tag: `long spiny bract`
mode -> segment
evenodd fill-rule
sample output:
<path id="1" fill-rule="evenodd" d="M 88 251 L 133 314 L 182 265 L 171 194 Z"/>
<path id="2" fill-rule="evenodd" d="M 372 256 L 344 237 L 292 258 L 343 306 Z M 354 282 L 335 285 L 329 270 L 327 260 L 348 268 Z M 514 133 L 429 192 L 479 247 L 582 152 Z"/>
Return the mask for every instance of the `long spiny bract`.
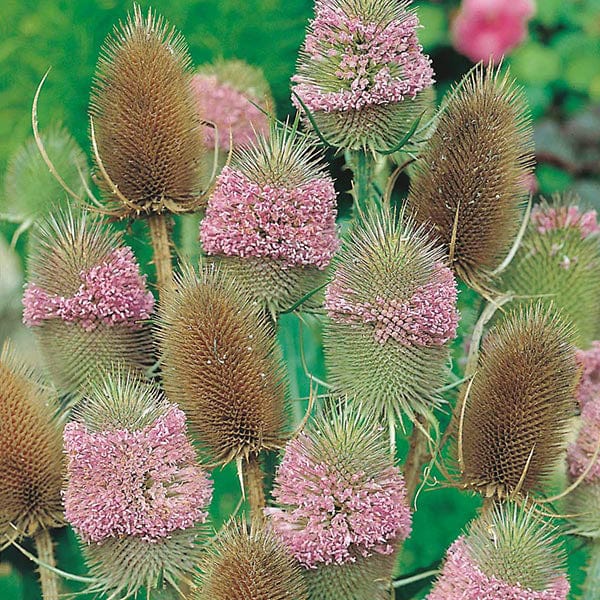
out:
<path id="1" fill-rule="evenodd" d="M 191 62 L 183 37 L 150 10 L 145 18 L 137 4 L 126 23 L 115 28 L 113 36 L 108 38 L 100 55 L 92 92 L 90 112 L 93 122 L 101 165 L 95 160 L 100 170 L 105 169 L 112 183 L 99 174 L 99 183 L 105 195 L 107 209 L 120 217 L 136 216 L 167 212 L 185 212 L 194 210 L 199 203 L 201 164 L 205 153 L 200 120 L 190 86 Z"/>
<path id="2" fill-rule="evenodd" d="M 409 191 L 408 207 L 418 222 L 431 224 L 434 235 L 444 244 L 457 274 L 471 286 L 487 287 L 492 274 L 508 253 L 519 228 L 520 204 L 526 196 L 525 179 L 532 172 L 533 156 L 533 142 L 530 118 L 523 94 L 508 75 L 480 65 L 461 82 L 461 87 L 454 92 L 440 117 L 435 131 L 419 157 Z"/>
<path id="3" fill-rule="evenodd" d="M 566 437 L 576 405 L 574 396 L 578 373 L 572 341 L 572 329 L 560 315 L 537 304 L 524 309 L 517 309 L 510 313 L 488 334 L 466 401 L 458 449 L 462 485 L 488 496 L 503 498 L 540 491 L 566 447 Z"/>
<path id="4" fill-rule="evenodd" d="M 248 458 L 263 450 L 281 447 L 285 438 L 285 417 L 283 371 L 272 331 L 260 313 L 258 305 L 239 289 L 235 282 L 213 267 L 207 265 L 197 276 L 190 268 L 179 278 L 162 306 L 159 335 L 161 342 L 164 388 L 170 400 L 178 403 L 187 414 L 193 432 L 215 462 L 224 463 L 241 457 Z"/>

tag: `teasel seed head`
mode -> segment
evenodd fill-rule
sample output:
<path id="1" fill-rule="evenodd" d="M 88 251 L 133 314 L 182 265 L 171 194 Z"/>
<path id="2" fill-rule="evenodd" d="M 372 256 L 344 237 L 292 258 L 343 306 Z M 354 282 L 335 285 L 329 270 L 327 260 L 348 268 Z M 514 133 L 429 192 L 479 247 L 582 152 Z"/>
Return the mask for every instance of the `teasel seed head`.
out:
<path id="1" fill-rule="evenodd" d="M 576 406 L 574 395 L 578 377 L 571 329 L 560 315 L 538 303 L 525 308 L 519 307 L 510 312 L 486 337 L 475 375 L 463 390 L 458 402 L 464 402 L 464 416 L 459 427 L 458 456 L 463 485 L 488 497 L 506 498 L 538 491 L 550 474 L 566 447 L 566 438 Z"/>
<path id="2" fill-rule="evenodd" d="M 205 152 L 201 123 L 191 89 L 191 61 L 183 37 L 150 10 L 143 16 L 138 4 L 125 23 L 116 28 L 103 47 L 97 67 L 91 99 L 90 112 L 98 150 L 98 182 L 106 197 L 106 208 L 116 217 L 123 218 L 167 212 L 186 212 L 194 210 L 199 203 L 201 167 Z"/>
<path id="3" fill-rule="evenodd" d="M 65 525 L 62 509 L 61 490 L 63 474 L 62 429 L 57 420 L 58 403 L 56 395 L 31 368 L 23 364 L 6 342 L 0 355 L 0 442 L 2 449 L 2 459 L 0 463 L 0 531 L 3 541 L 24 535 L 33 537 L 39 530 Z"/>
<path id="4" fill-rule="evenodd" d="M 325 139 L 332 145 L 350 149 L 386 150 L 396 146 L 422 112 L 424 98 L 421 92 L 433 84 L 433 71 L 429 57 L 423 54 L 416 35 L 419 21 L 415 13 L 408 9 L 409 2 L 402 0 L 318 0 L 315 4 L 315 17 L 310 23 L 298 63 L 297 74 L 292 78 L 295 104 L 299 110 L 308 111 Z"/>
<path id="5" fill-rule="evenodd" d="M 324 338 L 326 362 L 331 382 L 335 388 L 353 398 L 369 411 L 402 421 L 404 415 L 413 421 L 417 416 L 430 417 L 438 401 L 437 390 L 443 386 L 449 355 L 448 342 L 455 337 L 458 320 L 456 307 L 457 289 L 453 274 L 443 263 L 443 251 L 431 242 L 424 228 L 415 226 L 412 220 L 386 209 L 381 212 L 372 211 L 363 222 L 353 228 L 335 260 L 335 274 L 326 291 L 325 307 L 330 317 L 325 327 Z"/>
<path id="6" fill-rule="evenodd" d="M 263 449 L 277 449 L 284 443 L 286 415 L 284 400 L 283 368 L 272 331 L 259 310 L 259 306 L 224 273 L 210 265 L 200 269 L 198 276 L 189 268 L 176 281 L 162 307 L 159 336 L 161 343 L 164 388 L 170 400 L 179 404 L 189 417 L 191 430 L 214 462 L 223 463 L 257 454 Z"/>
<path id="7" fill-rule="evenodd" d="M 306 586 L 300 567 L 271 530 L 255 521 L 249 529 L 245 524 L 235 521 L 224 527 L 206 551 L 200 563 L 200 574 L 197 580 L 197 586 L 191 597 L 192 600 L 236 600 L 242 598 L 246 600 L 309 600 Z"/>
<path id="8" fill-rule="evenodd" d="M 559 544 L 555 527 L 538 519 L 531 509 L 523 510 L 513 504 L 498 505 L 473 522 L 467 535 L 459 537 L 449 549 L 442 572 L 427 600 L 447 600 L 451 598 L 463 598 L 467 600 L 480 600 L 484 598 L 491 600 L 567 600 L 570 587 L 564 569 L 565 555 Z"/>
<path id="9" fill-rule="evenodd" d="M 600 245 L 595 211 L 586 211 L 580 208 L 580 201 L 576 196 L 568 194 L 563 196 L 555 195 L 550 202 L 543 201 L 533 209 L 529 225 L 520 247 L 508 268 L 502 275 L 502 288 L 519 296 L 540 296 L 542 301 L 548 304 L 552 303 L 573 323 L 575 332 L 575 343 L 586 350 L 593 340 L 600 338 Z"/>
<path id="10" fill-rule="evenodd" d="M 273 315 L 288 308 L 308 292 L 324 282 L 324 271 L 339 246 L 335 225 L 336 209 L 336 194 L 333 181 L 325 171 L 322 158 L 310 138 L 297 132 L 297 123 L 291 126 L 271 123 L 269 135 L 259 134 L 255 142 L 234 152 L 231 165 L 222 170 L 210 199 L 200 233 L 204 251 L 237 279 L 255 299 L 260 300 Z"/>
<path id="11" fill-rule="evenodd" d="M 28 263 L 30 283 L 26 287 L 23 299 L 24 309 L 23 322 L 32 329 L 54 383 L 62 392 L 76 392 L 84 390 L 101 371 L 117 365 L 123 365 L 143 372 L 153 363 L 152 344 L 149 326 L 145 322 L 153 311 L 154 299 L 146 287 L 145 276 L 140 275 L 138 265 L 131 249 L 123 245 L 119 234 L 108 229 L 99 218 L 64 211 L 50 217 L 37 226 L 34 233 L 33 247 Z"/>
<path id="12" fill-rule="evenodd" d="M 329 402 L 309 425 L 308 429 L 289 442 L 276 475 L 273 496 L 277 504 L 275 508 L 266 508 L 271 525 L 301 565 L 313 572 L 309 577 L 312 597 L 330 597 L 334 590 L 345 598 L 338 586 L 346 589 L 360 578 L 374 575 L 368 582 L 371 593 L 377 588 L 377 582 L 390 577 L 394 560 L 372 559 L 376 555 L 391 557 L 410 533 L 412 519 L 403 478 L 393 461 L 378 421 L 372 414 L 367 417 L 356 403 L 349 404 L 345 401 Z M 335 568 L 321 568 L 340 565 L 347 567 L 338 572 Z M 342 572 L 347 581 L 340 584 Z M 364 598 L 356 594 L 353 598 Z"/>
<path id="13" fill-rule="evenodd" d="M 163 581 L 176 588 L 180 578 L 190 578 L 201 551 L 200 542 L 212 493 L 212 484 L 197 460 L 196 452 L 186 432 L 185 415 L 178 407 L 165 401 L 158 389 L 124 370 L 118 370 L 104 376 L 75 410 L 74 420 L 65 427 L 64 440 L 68 463 L 65 497 L 65 516 L 82 540 L 82 548 L 92 575 L 99 580 L 91 585 L 90 591 L 120 597 L 135 596 L 142 585 L 149 590 L 161 586 Z"/>
<path id="14" fill-rule="evenodd" d="M 517 235 L 520 218 L 519 206 L 526 193 L 523 181 L 533 170 L 533 143 L 530 119 L 523 94 L 508 75 L 480 65 L 463 79 L 459 87 L 453 91 L 440 117 L 435 131 L 422 151 L 415 167 L 415 175 L 411 182 L 407 204 L 418 223 L 429 223 L 433 232 L 446 247 L 453 269 L 468 284 L 475 287 L 487 287 L 492 273 L 507 255 Z"/>

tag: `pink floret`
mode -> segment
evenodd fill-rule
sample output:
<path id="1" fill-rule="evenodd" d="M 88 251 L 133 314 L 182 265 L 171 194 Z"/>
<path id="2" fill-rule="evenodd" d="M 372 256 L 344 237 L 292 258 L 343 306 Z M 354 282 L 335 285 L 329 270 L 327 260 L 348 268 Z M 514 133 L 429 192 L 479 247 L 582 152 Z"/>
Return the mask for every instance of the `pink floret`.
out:
<path id="1" fill-rule="evenodd" d="M 230 131 L 233 147 L 241 147 L 256 139 L 256 133 L 267 134 L 269 127 L 267 116 L 242 93 L 231 86 L 227 84 L 219 82 L 217 76 L 198 74 L 192 78 L 191 86 L 201 115 L 204 120 L 214 124 L 218 132 L 218 145 L 221 150 L 228 151 L 230 147 Z M 216 139 L 214 126 L 205 126 L 205 142 L 209 148 L 214 148 Z"/>
<path id="2" fill-rule="evenodd" d="M 139 268 L 132 251 L 128 246 L 114 250 L 106 260 L 89 270 L 79 273 L 82 282 L 76 293 L 70 297 L 51 295 L 31 282 L 25 289 L 23 300 L 24 309 L 23 322 L 30 327 L 39 325 L 46 319 L 59 319 L 65 322 L 79 324 L 85 331 L 92 331 L 101 323 L 109 325 L 124 324 L 136 328 L 141 320 L 148 319 L 154 308 L 154 299 L 152 293 L 146 290 L 146 278 L 139 273 Z"/>
<path id="3" fill-rule="evenodd" d="M 582 239 L 600 233 L 600 227 L 597 222 L 597 213 L 594 209 L 586 212 L 581 212 L 578 206 L 572 205 L 571 206 L 549 207 L 544 207 L 536 206 L 532 211 L 531 216 L 531 220 L 539 233 L 544 234 L 557 229 L 576 228 L 580 230 Z"/>
<path id="4" fill-rule="evenodd" d="M 600 400 L 600 341 L 594 341 L 590 350 L 577 350 L 576 357 L 578 363 L 583 369 L 580 381 L 576 392 L 581 408 L 590 400 Z"/>
<path id="5" fill-rule="evenodd" d="M 352 473 L 325 460 L 315 460 L 310 449 L 311 443 L 307 436 L 302 435 L 288 444 L 285 455 L 276 475 L 276 484 L 273 494 L 281 508 L 266 509 L 273 526 L 296 559 L 307 568 L 315 568 L 320 564 L 341 564 L 355 561 L 359 556 L 366 557 L 375 553 L 392 554 L 396 542 L 407 538 L 411 530 L 411 514 L 407 502 L 404 480 L 396 467 L 390 467 L 378 475 L 359 471 Z"/>
<path id="6" fill-rule="evenodd" d="M 356 295 L 352 290 L 343 288 L 339 282 L 339 274 L 326 290 L 325 306 L 331 319 L 337 323 L 354 324 L 369 323 L 374 325 L 376 340 L 383 344 L 391 338 L 404 345 L 434 346 L 444 344 L 455 337 L 458 324 L 459 314 L 456 307 L 457 295 L 457 285 L 452 270 L 442 265 L 437 265 L 431 282 L 419 287 L 407 301 L 379 296 L 372 302 L 357 302 L 352 299 Z"/>
<path id="7" fill-rule="evenodd" d="M 173 405 L 152 424 L 138 431 L 116 430 L 91 433 L 83 423 L 71 422 L 65 427 L 64 440 L 68 463 L 68 484 L 64 497 L 66 518 L 86 542 L 100 542 L 108 538 L 126 535 L 137 536 L 151 542 L 165 537 L 175 530 L 187 529 L 206 520 L 208 514 L 205 510 L 212 497 L 212 485 L 204 471 L 196 462 L 195 452 L 186 435 L 185 414 Z"/>
<path id="8" fill-rule="evenodd" d="M 311 111 L 338 111 L 359 110 L 365 107 L 400 102 L 407 98 L 414 98 L 418 92 L 433 84 L 433 71 L 429 57 L 423 54 L 415 32 L 420 25 L 416 15 L 407 13 L 403 19 L 394 19 L 387 23 L 369 22 L 361 17 L 348 15 L 339 3 L 328 0 L 317 0 L 315 9 L 316 15 L 312 22 L 304 44 L 305 62 L 300 73 L 291 78 L 295 85 L 294 90 Z M 311 62 L 319 63 L 325 60 L 333 61 L 336 65 L 331 75 L 337 83 L 335 90 L 325 89 L 313 80 L 310 74 Z"/>
<path id="9" fill-rule="evenodd" d="M 205 217 L 201 225 L 201 238 L 204 250 L 211 255 L 219 254 L 228 256 L 269 258 L 281 261 L 284 266 L 312 266 L 322 269 L 328 265 L 339 244 L 335 228 L 336 206 L 336 195 L 332 179 L 324 177 L 314 179 L 293 189 L 267 184 L 256 183 L 237 170 L 225 166 L 218 179 L 215 190 L 209 201 Z"/>
<path id="10" fill-rule="evenodd" d="M 567 453 L 567 461 L 569 469 L 569 474 L 573 480 L 577 479 L 588 467 L 597 449 L 600 442 L 600 399 L 595 399 L 587 402 L 582 409 L 581 420 L 581 426 L 575 443 L 570 444 Z M 597 457 L 595 463 L 585 477 L 585 481 L 592 483 L 596 483 L 600 482 L 600 459 Z"/>
<path id="11" fill-rule="evenodd" d="M 446 560 L 442 572 L 431 593 L 427 596 L 427 600 L 567 600 L 570 587 L 567 578 L 563 576 L 557 576 L 548 589 L 540 591 L 535 591 L 517 584 L 509 584 L 495 577 L 488 576 L 483 573 L 471 558 L 466 540 L 461 536 L 452 544 L 447 553 Z"/>

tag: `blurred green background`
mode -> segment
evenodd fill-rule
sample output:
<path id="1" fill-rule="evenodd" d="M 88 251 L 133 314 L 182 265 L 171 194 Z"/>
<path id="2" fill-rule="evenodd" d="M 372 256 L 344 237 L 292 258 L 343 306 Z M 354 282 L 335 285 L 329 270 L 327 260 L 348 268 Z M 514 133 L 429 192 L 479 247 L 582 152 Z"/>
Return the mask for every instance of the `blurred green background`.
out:
<path id="1" fill-rule="evenodd" d="M 600 209 L 600 0 L 538 0 L 537 13 L 530 25 L 530 37 L 505 60 L 525 90 L 534 116 L 538 161 L 536 173 L 541 194 L 573 189 L 589 204 Z M 94 66 L 103 40 L 118 20 L 124 19 L 132 3 L 111 0 L 4 0 L 0 13 L 0 180 L 12 155 L 31 134 L 31 103 L 37 85 L 48 68 L 52 68 L 40 100 L 39 115 L 42 130 L 57 122 L 66 125 L 81 146 L 88 151 L 86 112 Z M 141 2 L 142 8 L 150 5 L 184 33 L 196 65 L 219 58 L 240 58 L 263 68 L 272 88 L 280 118 L 291 112 L 289 81 L 312 9 L 311 0 L 157 0 L 153 3 Z M 479 501 L 452 489 L 438 489 L 421 493 L 413 534 L 404 549 L 398 575 L 432 567 L 476 510 Z M 471 67 L 471 63 L 451 49 L 448 25 L 459 2 L 433 1 L 416 3 L 423 27 L 420 36 L 426 51 L 432 56 L 440 94 Z M 18 225 L 0 222 L 0 340 L 8 334 L 30 344 L 26 334 L 17 326 L 26 240 L 22 238 L 15 254 L 8 253 L 6 241 L 10 240 Z M 307 363 L 316 376 L 324 377 L 318 323 L 310 322 L 300 330 L 298 318 L 290 314 L 282 320 L 279 333 L 289 369 L 291 398 L 300 398 L 308 394 L 308 380 L 299 359 L 298 342 L 302 334 Z M 0 554 L 0 599 L 29 600 L 40 597 L 32 564 L 13 549 Z M 217 527 L 239 501 L 239 487 L 230 468 L 214 474 L 218 493 L 213 504 L 213 520 Z M 85 573 L 73 534 L 65 530 L 59 532 L 58 566 L 72 573 Z M 580 565 L 585 554 L 576 540 L 570 543 L 570 565 L 575 594 L 581 578 Z M 464 329 L 475 311 L 473 299 L 464 289 L 461 298 Z M 348 175 L 339 169 L 339 161 L 333 165 L 341 192 L 349 188 Z M 399 598 L 422 597 L 425 592 L 414 587 L 399 591 Z M 135 229 L 130 237 L 143 264 L 145 256 L 137 239 L 142 235 Z M 79 584 L 67 585 L 72 592 L 80 589 Z M 296 412 L 301 415 L 303 403 L 298 401 Z M 399 455 L 402 460 L 406 449 L 400 444 Z M 456 341 L 457 357 L 463 341 Z"/>

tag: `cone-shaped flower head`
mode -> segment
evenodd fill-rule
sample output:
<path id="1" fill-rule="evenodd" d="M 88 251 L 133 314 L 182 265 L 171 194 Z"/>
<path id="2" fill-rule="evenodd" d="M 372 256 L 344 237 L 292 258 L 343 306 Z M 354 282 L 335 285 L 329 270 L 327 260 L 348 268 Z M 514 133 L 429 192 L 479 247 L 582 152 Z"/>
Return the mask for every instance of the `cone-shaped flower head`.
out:
<path id="1" fill-rule="evenodd" d="M 317 152 L 310 139 L 298 133 L 295 125 L 291 127 L 273 124 L 269 135 L 259 135 L 256 141 L 234 153 L 231 166 L 223 168 L 207 207 L 206 216 L 201 225 L 201 241 L 206 253 L 216 257 L 252 295 L 266 305 L 274 313 L 287 308 L 321 283 L 324 277 L 323 271 L 329 263 L 338 246 L 335 224 L 336 210 L 336 195 L 332 178 L 325 172 L 321 154 Z"/>
<path id="2" fill-rule="evenodd" d="M 29 367 L 23 365 L 6 343 L 0 355 L 0 441 L 2 452 L 0 463 L 0 534 L 6 542 L 5 536 L 13 538 L 19 535 L 33 536 L 39 529 L 61 526 L 65 523 L 62 513 L 61 489 L 63 474 L 62 439 L 62 429 L 56 421 L 58 405 L 56 396 Z"/>
<path id="3" fill-rule="evenodd" d="M 304 567 L 316 571 L 310 576 L 325 590 L 332 569 L 319 570 L 320 566 L 353 564 L 356 569 L 346 569 L 355 576 L 349 578 L 349 583 L 360 573 L 367 576 L 372 560 L 363 568 L 364 559 L 376 554 L 392 555 L 400 542 L 407 538 L 411 529 L 411 514 L 407 502 L 404 481 L 397 467 L 393 466 L 388 447 L 377 420 L 361 414 L 358 404 L 344 402 L 337 406 L 332 403 L 317 416 L 306 431 L 287 443 L 283 459 L 277 471 L 273 495 L 278 507 L 266 509 L 273 526 L 292 553 Z M 373 593 L 377 582 L 391 575 L 384 568 L 394 562 L 382 560 L 378 562 L 383 568 L 369 581 Z M 346 598 L 345 592 L 335 586 L 340 598 Z"/>
<path id="4" fill-rule="evenodd" d="M 64 434 L 65 451 L 68 459 L 64 514 L 84 543 L 83 547 L 93 575 L 100 579 L 93 589 L 107 593 L 134 593 L 141 586 L 156 588 L 162 578 L 174 586 L 180 576 L 191 573 L 199 553 L 196 541 L 208 514 L 206 510 L 212 495 L 212 484 L 197 461 L 196 452 L 186 434 L 185 414 L 176 406 L 162 399 L 159 391 L 130 374 L 119 371 L 98 383 L 77 410 L 75 420 L 66 426 Z"/>
<path id="5" fill-rule="evenodd" d="M 191 84 L 200 114 L 209 125 L 205 126 L 205 139 L 207 148 L 214 148 L 217 144 L 219 149 L 225 152 L 229 151 L 231 141 L 234 148 L 246 145 L 255 139 L 257 134 L 269 134 L 269 121 L 265 112 L 272 110 L 274 104 L 268 83 L 261 70 L 240 60 L 220 61 L 203 67 L 193 76 Z"/>
<path id="6" fill-rule="evenodd" d="M 214 461 L 225 463 L 236 458 L 259 454 L 261 450 L 281 447 L 284 439 L 285 417 L 283 373 L 273 334 L 254 302 L 238 287 L 236 282 L 212 266 L 207 266 L 197 275 L 189 270 L 179 278 L 162 306 L 160 337 L 161 342 L 164 388 L 170 400 L 178 403 L 187 414 L 193 432 Z"/>
<path id="7" fill-rule="evenodd" d="M 479 66 L 461 82 L 461 87 L 452 92 L 441 115 L 436 129 L 420 156 L 409 191 L 408 206 L 419 223 L 429 223 L 448 251 L 453 267 L 459 276 L 471 285 L 482 285 L 505 258 L 517 234 L 520 217 L 519 204 L 527 193 L 522 183 L 532 169 L 532 130 L 524 96 L 507 74 L 502 76 L 499 71 Z"/>
<path id="8" fill-rule="evenodd" d="M 98 64 L 93 87 L 90 110 L 100 160 L 96 159 L 99 183 L 105 194 L 108 208 L 115 216 L 124 217 L 165 212 L 184 212 L 192 210 L 198 205 L 201 165 L 204 154 L 201 123 L 191 89 L 191 62 L 183 37 L 150 10 L 145 18 L 136 4 L 126 23 L 117 27 L 105 43 Z"/>
<path id="9" fill-rule="evenodd" d="M 4 196 L 0 198 L 0 212 L 25 220 L 45 215 L 67 205 L 65 192 L 49 170 L 40 153 L 33 137 L 19 148 L 10 160 L 4 181 Z M 85 155 L 66 129 L 61 126 L 55 126 L 41 133 L 42 142 L 49 157 L 67 185 L 77 193 L 83 192 L 82 178 L 87 179 L 88 167 Z"/>
<path id="10" fill-rule="evenodd" d="M 200 566 L 201 573 L 197 582 L 198 588 L 191 596 L 192 600 L 298 600 L 309 600 L 308 591 L 299 566 L 273 532 L 254 523 L 249 531 L 244 524 L 234 522 L 225 528 L 208 548 L 201 561 Z"/>
<path id="11" fill-rule="evenodd" d="M 436 390 L 443 385 L 449 353 L 448 342 L 455 337 L 458 319 L 456 307 L 457 289 L 453 274 L 442 262 L 444 252 L 432 244 L 423 228 L 416 228 L 413 222 L 386 210 L 380 213 L 373 210 L 364 222 L 354 227 L 337 258 L 335 275 L 326 292 L 325 306 L 330 318 L 325 330 L 326 360 L 331 382 L 337 388 L 378 414 L 401 419 L 405 414 L 412 420 L 417 415 L 429 416 L 437 400 Z"/>
<path id="12" fill-rule="evenodd" d="M 33 250 L 28 263 L 30 281 L 25 290 L 23 301 L 24 307 L 23 322 L 34 330 L 37 341 L 55 384 L 63 391 L 70 392 L 80 390 L 103 369 L 119 364 L 142 370 L 152 363 L 150 331 L 143 321 L 149 318 L 154 306 L 153 296 L 146 288 L 145 277 L 140 274 L 138 265 L 131 249 L 122 245 L 120 235 L 107 229 L 99 219 L 65 212 L 49 218 L 36 228 Z"/>
<path id="13" fill-rule="evenodd" d="M 564 571 L 564 553 L 558 543 L 554 527 L 537 519 L 531 510 L 524 511 L 511 504 L 497 506 L 473 523 L 468 534 L 457 539 L 449 549 L 441 575 L 427 599 L 430 600 L 567 600 L 570 587 Z"/>
<path id="14" fill-rule="evenodd" d="M 580 208 L 578 198 L 572 195 L 556 196 L 549 202 L 544 201 L 533 209 L 530 222 L 522 243 L 513 260 L 503 275 L 502 287 L 520 296 L 539 296 L 548 306 L 551 302 L 573 323 L 576 335 L 575 342 L 582 348 L 587 348 L 593 340 L 600 338 L 600 260 L 599 227 L 596 218 L 596 211 L 585 211 Z"/>
<path id="15" fill-rule="evenodd" d="M 321 133 L 332 145 L 354 149 L 369 148 L 374 150 L 391 148 L 401 140 L 420 113 L 420 92 L 433 84 L 433 71 L 429 57 L 423 54 L 416 35 L 419 24 L 417 16 L 408 9 L 409 2 L 401 0 L 317 0 L 315 4 L 315 17 L 310 23 L 298 63 L 298 72 L 293 78 L 294 102 L 299 110 L 308 109 Z"/>
<path id="16" fill-rule="evenodd" d="M 578 373 L 570 326 L 555 312 L 537 304 L 526 309 L 520 308 L 509 313 L 486 337 L 476 373 L 471 383 L 464 388 L 459 400 L 465 404 L 458 435 L 458 458 L 463 485 L 486 495 L 502 498 L 518 493 L 525 494 L 539 489 L 550 474 L 566 447 L 566 435 L 576 407 L 574 396 Z"/>

